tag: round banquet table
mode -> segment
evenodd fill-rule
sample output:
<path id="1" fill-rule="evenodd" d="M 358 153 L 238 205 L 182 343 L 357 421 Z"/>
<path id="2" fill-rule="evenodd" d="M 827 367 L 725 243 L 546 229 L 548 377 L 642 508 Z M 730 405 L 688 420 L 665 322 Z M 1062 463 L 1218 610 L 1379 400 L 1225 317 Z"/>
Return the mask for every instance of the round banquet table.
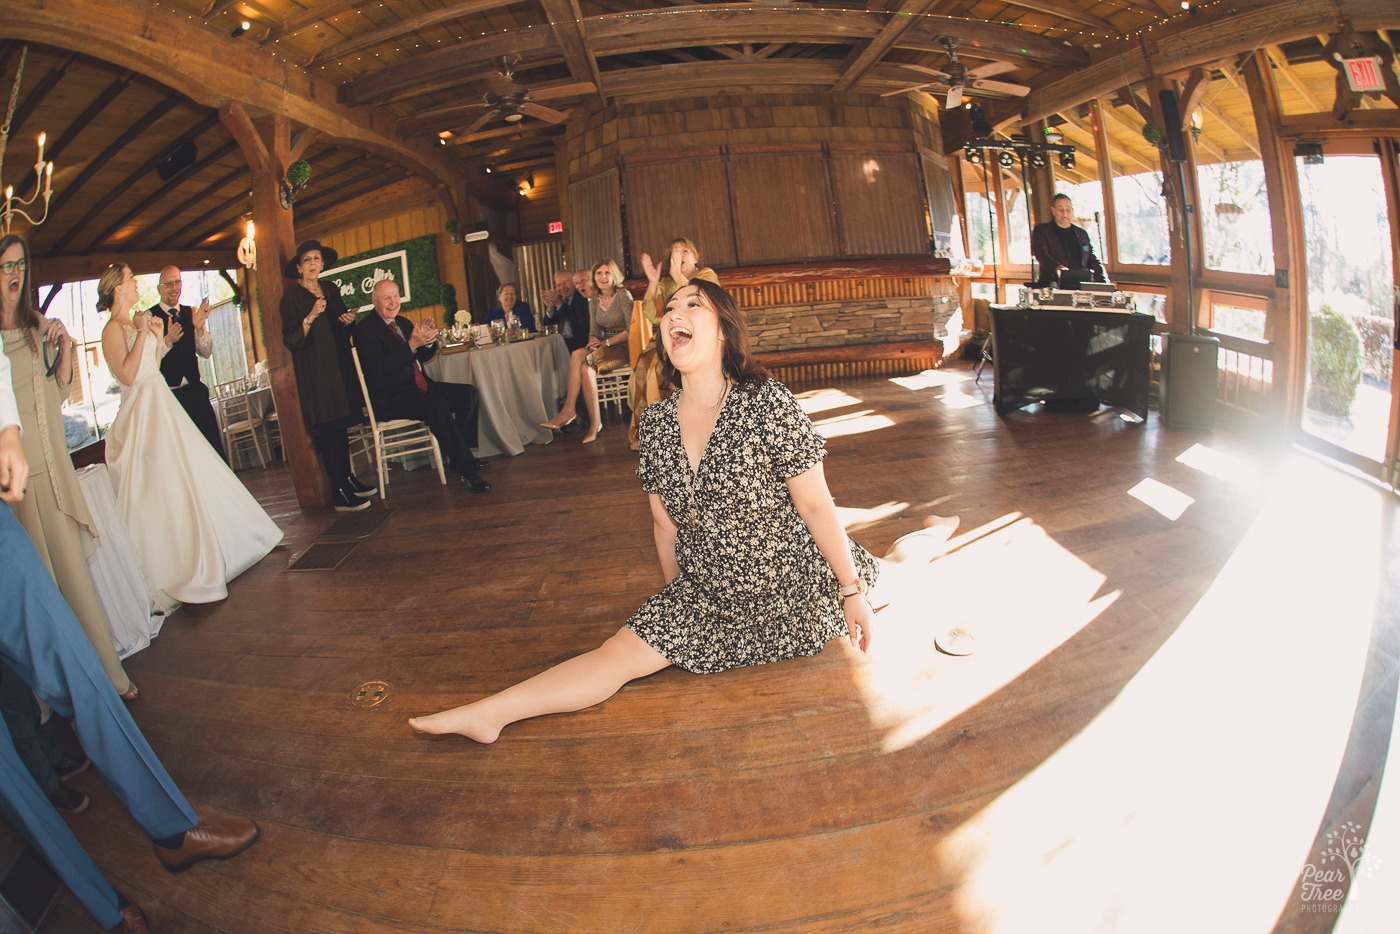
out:
<path id="1" fill-rule="evenodd" d="M 538 424 L 555 416 L 555 409 L 567 386 L 569 355 L 564 339 L 558 335 L 547 335 L 503 345 L 493 345 L 466 350 L 443 349 L 424 365 L 425 372 L 434 380 L 475 385 L 480 393 L 479 437 L 474 452 L 479 456 L 522 453 L 527 443 L 548 444 L 554 433 Z"/>

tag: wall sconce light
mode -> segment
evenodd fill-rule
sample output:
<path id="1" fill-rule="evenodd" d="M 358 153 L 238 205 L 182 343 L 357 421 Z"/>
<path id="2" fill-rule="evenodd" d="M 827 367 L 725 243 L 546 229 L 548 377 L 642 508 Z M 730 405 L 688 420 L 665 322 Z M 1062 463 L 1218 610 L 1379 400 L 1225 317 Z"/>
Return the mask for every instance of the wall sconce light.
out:
<path id="1" fill-rule="evenodd" d="M 231 37 L 237 39 L 251 29 L 251 22 L 247 20 L 242 20 L 231 32 Z"/>
<path id="2" fill-rule="evenodd" d="M 1203 116 L 1200 109 L 1196 109 L 1192 111 L 1190 120 L 1191 124 L 1191 130 L 1194 140 L 1198 140 L 1202 131 L 1203 125 Z"/>
<path id="3" fill-rule="evenodd" d="M 529 192 L 534 189 L 535 185 L 532 173 L 531 174 L 522 178 L 518 183 L 518 190 L 520 195 L 528 197 Z"/>
<path id="4" fill-rule="evenodd" d="M 247 268 L 251 270 L 256 268 L 255 224 L 251 219 L 246 222 L 245 235 L 239 245 L 237 255 L 240 262 Z"/>

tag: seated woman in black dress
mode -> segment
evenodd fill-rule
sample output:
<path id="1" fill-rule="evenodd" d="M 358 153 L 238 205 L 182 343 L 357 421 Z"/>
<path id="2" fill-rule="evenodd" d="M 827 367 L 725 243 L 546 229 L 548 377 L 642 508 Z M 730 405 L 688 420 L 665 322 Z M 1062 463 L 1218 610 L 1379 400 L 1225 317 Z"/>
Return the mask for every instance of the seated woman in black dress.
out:
<path id="1" fill-rule="evenodd" d="M 579 710 L 605 701 L 629 681 L 674 665 L 700 674 L 819 653 L 828 641 L 843 636 L 863 652 L 870 644 L 874 612 L 865 595 L 878 573 L 875 558 L 847 538 L 823 475 L 824 443 L 790 392 L 752 361 L 744 318 L 722 287 L 696 279 L 672 296 L 659 323 L 662 377 L 680 389 L 648 409 L 642 425 L 639 475 L 650 502 L 657 552 L 667 585 L 601 646 L 480 701 L 410 721 L 412 728 L 427 733 L 458 733 L 482 743 L 494 742 L 505 725 L 534 716 Z"/>
<path id="2" fill-rule="evenodd" d="M 523 328 L 530 331 L 536 330 L 534 317 L 530 305 L 518 299 L 519 293 L 517 284 L 513 282 L 502 283 L 496 293 L 496 302 L 487 312 L 483 322 L 488 324 L 496 320 L 507 321 L 509 311 L 513 311 Z"/>

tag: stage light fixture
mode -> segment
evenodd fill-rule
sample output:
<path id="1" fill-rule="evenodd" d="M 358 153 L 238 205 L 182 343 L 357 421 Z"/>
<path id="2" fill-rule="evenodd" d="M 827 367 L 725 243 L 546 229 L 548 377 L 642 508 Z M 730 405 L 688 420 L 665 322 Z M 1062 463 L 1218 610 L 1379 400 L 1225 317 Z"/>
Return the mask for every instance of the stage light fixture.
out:
<path id="1" fill-rule="evenodd" d="M 1073 152 L 1065 152 L 1060 154 L 1060 163 L 1061 167 L 1067 170 L 1073 170 L 1075 167 L 1075 157 Z"/>
<path id="2" fill-rule="evenodd" d="M 1035 169 L 1043 169 L 1047 167 L 1048 161 L 1046 154 L 1042 151 L 1035 151 L 1030 154 L 1029 161 L 1031 167 Z"/>
<path id="3" fill-rule="evenodd" d="M 238 38 L 251 29 L 251 22 L 247 20 L 243 20 L 231 31 L 231 38 Z"/>
<path id="4" fill-rule="evenodd" d="M 977 149 L 967 149 L 965 152 L 965 157 L 968 163 L 974 165 L 980 165 L 983 161 L 983 156 L 981 150 Z"/>
<path id="5" fill-rule="evenodd" d="M 998 162 L 1002 167 L 1011 168 L 1015 166 L 1016 162 L 1015 154 L 1011 151 L 1007 150 L 1003 150 L 998 155 Z"/>

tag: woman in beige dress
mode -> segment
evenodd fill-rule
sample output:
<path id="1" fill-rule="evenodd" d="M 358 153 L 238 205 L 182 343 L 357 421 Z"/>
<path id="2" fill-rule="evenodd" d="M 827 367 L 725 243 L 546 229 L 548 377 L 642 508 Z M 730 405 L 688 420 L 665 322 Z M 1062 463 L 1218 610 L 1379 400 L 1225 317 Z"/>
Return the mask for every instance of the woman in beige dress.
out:
<path id="1" fill-rule="evenodd" d="M 75 373 L 76 345 L 61 321 L 44 317 L 34 308 L 31 289 L 29 249 L 21 237 L 10 235 L 0 239 L 0 321 L 4 352 L 11 362 L 14 391 L 20 408 L 23 447 L 30 467 L 27 496 L 11 507 L 52 573 L 63 596 L 83 626 L 116 690 L 127 702 L 135 699 L 139 692 L 123 670 L 114 648 L 108 622 L 94 589 L 87 562 L 96 532 L 66 448 L 61 407 Z"/>

